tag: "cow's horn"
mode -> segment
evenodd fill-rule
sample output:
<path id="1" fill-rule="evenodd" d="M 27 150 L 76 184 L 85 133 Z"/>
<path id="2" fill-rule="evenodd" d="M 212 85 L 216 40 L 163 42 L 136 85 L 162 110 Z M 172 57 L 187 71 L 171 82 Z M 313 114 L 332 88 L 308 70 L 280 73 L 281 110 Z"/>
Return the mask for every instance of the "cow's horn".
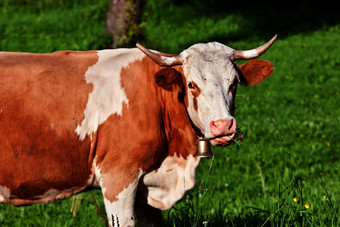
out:
<path id="1" fill-rule="evenodd" d="M 183 62 L 182 58 L 178 55 L 177 55 L 170 57 L 163 56 L 153 52 L 148 49 L 137 43 L 136 46 L 150 58 L 156 63 L 161 66 L 165 67 L 169 67 L 177 65 L 182 65 L 183 63 Z"/>
<path id="2" fill-rule="evenodd" d="M 277 37 L 277 35 L 275 35 L 270 41 L 263 45 L 254 49 L 248 50 L 235 50 L 234 53 L 234 59 L 237 60 L 246 60 L 256 58 L 263 54 L 275 41 Z"/>

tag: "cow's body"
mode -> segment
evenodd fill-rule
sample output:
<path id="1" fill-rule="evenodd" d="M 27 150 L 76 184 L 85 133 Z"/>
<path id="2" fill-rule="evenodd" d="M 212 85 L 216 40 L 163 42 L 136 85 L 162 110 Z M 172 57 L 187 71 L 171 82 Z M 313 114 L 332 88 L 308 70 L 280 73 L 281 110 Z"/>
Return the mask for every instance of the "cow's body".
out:
<path id="1" fill-rule="evenodd" d="M 115 216 L 127 216 L 118 214 L 127 203 L 131 203 L 129 218 L 133 217 L 133 203 L 134 197 L 123 193 L 135 193 L 138 181 L 142 175 L 158 168 L 165 157 L 164 165 L 155 173 L 145 178 L 152 185 L 151 190 L 161 193 L 161 199 L 150 197 L 150 203 L 159 208 L 164 209 L 171 207 L 182 195 L 186 191 L 193 186 L 194 172 L 199 160 L 192 158 L 195 148 L 196 137 L 186 116 L 182 83 L 177 71 L 173 69 L 163 70 L 137 49 L 130 50 L 116 50 L 93 52 L 58 52 L 51 54 L 32 54 L 0 53 L 0 137 L 2 141 L 0 145 L 0 201 L 17 205 L 24 205 L 66 198 L 81 191 L 95 187 L 103 187 L 107 212 Z M 173 88 L 166 89 L 156 86 L 157 72 L 159 77 L 169 76 L 180 81 L 168 85 Z M 173 182 L 168 191 L 160 191 L 158 183 L 157 175 L 161 175 L 160 179 L 180 181 L 177 189 L 173 188 L 178 182 Z M 122 207 L 114 211 L 118 205 Z M 121 219 L 119 223 L 127 223 Z"/>
<path id="2" fill-rule="evenodd" d="M 141 48 L 148 56 L 137 49 L 125 49 L 79 52 L 58 52 L 50 54 L 0 53 L 0 202 L 17 205 L 26 205 L 66 198 L 80 192 L 95 188 L 101 188 L 109 223 L 115 226 L 134 226 L 134 218 L 135 212 L 140 226 L 160 225 L 161 213 L 158 209 L 169 209 L 195 184 L 195 171 L 200 159 L 193 156 L 196 149 L 197 134 L 211 139 L 214 145 L 228 145 L 235 134 L 236 122 L 233 116 L 233 105 L 236 89 L 236 82 L 240 79 L 239 70 L 245 71 L 251 77 L 244 77 L 249 84 L 256 84 L 272 72 L 271 63 L 261 60 L 247 64 L 238 70 L 234 63 L 233 50 L 217 43 L 195 45 L 179 57 L 165 57 Z M 220 48 L 227 52 L 214 58 Z M 240 55 L 255 55 L 252 50 Z M 201 75 L 200 66 L 208 73 Z M 201 54 L 213 49 L 210 55 Z M 225 55 L 229 60 L 223 63 Z M 210 99 L 213 105 L 208 105 Z"/>

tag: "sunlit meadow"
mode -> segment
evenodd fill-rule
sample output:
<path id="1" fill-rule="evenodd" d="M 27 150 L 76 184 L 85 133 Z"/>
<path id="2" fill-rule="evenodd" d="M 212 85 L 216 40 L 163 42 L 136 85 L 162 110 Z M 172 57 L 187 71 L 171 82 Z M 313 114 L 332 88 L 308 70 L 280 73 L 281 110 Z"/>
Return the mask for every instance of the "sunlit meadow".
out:
<path id="1" fill-rule="evenodd" d="M 339 13 L 333 8 L 311 8 L 298 1 L 293 9 L 285 4 L 279 7 L 273 5 L 259 6 L 247 0 L 240 6 L 234 3 L 222 3 L 213 0 L 200 3 L 188 0 L 181 3 L 169 0 L 163 1 L 146 1 L 142 17 L 145 40 L 140 40 L 145 46 L 165 52 L 178 53 L 192 44 L 199 42 L 219 41 L 236 49 L 246 49 L 255 47 L 269 40 L 273 35 L 278 34 L 278 40 L 262 58 L 271 61 L 275 67 L 273 75 L 255 87 L 238 87 L 235 116 L 242 131 L 242 137 L 234 145 L 224 148 L 212 148 L 215 156 L 209 159 L 202 159 L 197 171 L 197 183 L 194 189 L 187 193 L 179 203 L 168 211 L 163 212 L 165 226 L 339 226 L 340 182 L 340 133 L 339 129 L 340 115 L 340 57 L 340 32 Z M 2 51 L 47 52 L 66 49 L 75 50 L 102 49 L 109 45 L 111 38 L 104 33 L 107 1 L 62 1 L 33 1 L 0 1 L 0 47 Z M 105 211 L 99 190 L 54 203 L 23 207 L 0 205 L 0 226 L 101 226 L 105 225 L 92 199 L 93 194 L 101 210 Z"/>

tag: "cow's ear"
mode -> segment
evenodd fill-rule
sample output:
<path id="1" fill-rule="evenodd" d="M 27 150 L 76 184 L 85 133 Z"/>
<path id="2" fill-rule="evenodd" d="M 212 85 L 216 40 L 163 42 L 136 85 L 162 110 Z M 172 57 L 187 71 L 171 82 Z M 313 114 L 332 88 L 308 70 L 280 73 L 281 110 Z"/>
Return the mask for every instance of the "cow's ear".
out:
<path id="1" fill-rule="evenodd" d="M 182 78 L 182 74 L 173 68 L 163 68 L 155 74 L 155 79 L 158 86 L 163 88 L 167 90 L 172 90 L 174 86 L 179 85 L 181 85 L 183 82 Z"/>
<path id="2" fill-rule="evenodd" d="M 265 60 L 251 60 L 253 61 L 248 61 L 248 62 L 238 66 L 238 67 L 241 72 L 239 76 L 241 85 L 248 86 L 257 84 L 261 82 L 266 78 L 271 75 L 274 69 L 273 65 L 269 61 Z"/>

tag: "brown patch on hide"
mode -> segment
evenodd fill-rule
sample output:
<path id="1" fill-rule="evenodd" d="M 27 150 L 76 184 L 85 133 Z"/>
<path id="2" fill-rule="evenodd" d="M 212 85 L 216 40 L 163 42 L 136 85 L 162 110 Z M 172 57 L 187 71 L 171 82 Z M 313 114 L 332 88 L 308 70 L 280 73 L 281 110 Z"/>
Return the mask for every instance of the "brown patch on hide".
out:
<path id="1" fill-rule="evenodd" d="M 96 51 L 82 52 L 73 52 L 67 51 L 47 54 L 13 53 L 0 53 L 0 108 L 1 112 L 0 123 L 1 152 L 0 165 L 0 184 L 10 189 L 11 197 L 6 201 L 18 205 L 49 201 L 70 196 L 86 186 L 91 175 L 93 155 L 90 158 L 90 139 L 86 137 L 84 141 L 80 141 L 75 129 L 84 117 L 84 110 L 87 103 L 88 95 L 92 90 L 92 86 L 85 82 L 84 73 L 99 60 Z M 60 191 L 60 195 L 43 198 L 44 193 L 52 189 Z M 72 189 L 70 193 L 65 193 L 68 189 Z"/>
<path id="2" fill-rule="evenodd" d="M 193 105 L 195 110 L 197 111 L 198 109 L 197 99 L 200 94 L 201 94 L 201 90 L 200 89 L 195 82 L 191 81 L 193 82 L 189 82 L 192 83 L 192 88 L 189 88 L 191 93 L 192 93 L 193 97 Z"/>

